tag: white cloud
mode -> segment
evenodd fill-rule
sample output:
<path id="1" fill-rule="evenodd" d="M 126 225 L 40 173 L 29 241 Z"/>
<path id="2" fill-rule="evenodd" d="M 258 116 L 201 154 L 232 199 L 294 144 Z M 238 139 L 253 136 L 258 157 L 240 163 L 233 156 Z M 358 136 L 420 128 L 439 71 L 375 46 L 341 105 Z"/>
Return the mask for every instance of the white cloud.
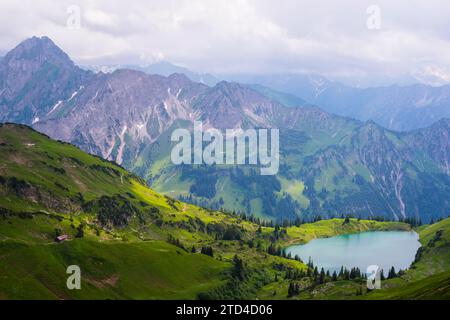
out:
<path id="1" fill-rule="evenodd" d="M 163 59 L 201 71 L 216 72 L 262 72 L 311 71 L 335 77 L 384 77 L 394 78 L 409 74 L 418 74 L 418 70 L 440 70 L 436 77 L 449 80 L 450 60 L 450 2 L 443 0 L 428 0 L 396 1 L 378 0 L 376 4 L 381 8 L 381 30 L 368 30 L 366 26 L 367 15 L 366 8 L 375 3 L 365 0 L 317 0 L 313 2 L 304 0 L 174 0 L 170 1 L 106 0 L 21 1 L 3 0 L 0 4 L 0 52 L 6 52 L 22 40 L 33 35 L 47 35 L 59 45 L 78 63 L 142 63 Z M 69 5 L 78 5 L 81 10 L 81 29 L 69 30 L 66 26 L 67 14 L 66 10 Z"/>
<path id="2" fill-rule="evenodd" d="M 86 10 L 83 15 L 83 16 L 87 21 L 90 24 L 95 27 L 95 26 L 106 27 L 117 27 L 118 23 L 117 20 L 118 20 L 116 15 L 108 14 L 100 10 L 95 9 L 93 10 Z"/>

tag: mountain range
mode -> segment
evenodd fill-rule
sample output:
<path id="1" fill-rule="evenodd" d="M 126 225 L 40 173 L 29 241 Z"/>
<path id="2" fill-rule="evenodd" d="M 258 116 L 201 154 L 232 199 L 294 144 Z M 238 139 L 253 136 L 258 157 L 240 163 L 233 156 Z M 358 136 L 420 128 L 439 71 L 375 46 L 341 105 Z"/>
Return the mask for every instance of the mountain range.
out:
<path id="1" fill-rule="evenodd" d="M 185 75 L 193 81 L 203 83 L 210 86 L 214 85 L 220 81 L 217 77 L 211 74 L 207 73 L 200 73 L 194 72 L 184 67 L 176 65 L 166 61 L 160 61 L 151 64 L 145 65 L 135 65 L 131 64 L 123 65 L 90 65 L 83 67 L 86 69 L 95 72 L 100 72 L 109 73 L 119 69 L 128 69 L 140 71 L 150 74 L 156 74 L 166 76 L 176 73 L 180 73 Z"/>
<path id="2" fill-rule="evenodd" d="M 180 73 L 184 74 L 193 81 L 203 83 L 209 86 L 213 86 L 222 80 L 242 83 L 287 106 L 295 106 L 307 104 L 320 106 L 324 111 L 364 121 L 372 120 L 386 128 L 398 131 L 407 131 L 428 126 L 442 118 L 450 117 L 450 111 L 448 107 L 450 100 L 450 85 L 431 85 L 418 82 L 400 85 L 388 85 L 373 87 L 357 87 L 341 83 L 316 74 L 299 74 L 241 75 L 196 73 L 186 68 L 163 61 L 146 66 L 128 65 L 121 66 L 91 67 L 90 70 L 106 70 L 110 72 L 123 68 L 142 71 L 151 74 L 157 74 L 165 76 L 175 73 Z"/>
<path id="3" fill-rule="evenodd" d="M 386 128 L 398 131 L 406 131 L 426 127 L 443 118 L 450 117 L 450 85 L 436 86 L 425 85 L 420 83 L 402 86 L 397 85 L 361 88 L 345 85 L 337 81 L 333 81 L 319 75 L 311 74 L 277 74 L 273 75 L 230 75 L 225 78 L 244 83 L 261 85 L 300 97 L 312 104 L 319 106 L 324 110 L 328 112 L 364 121 L 371 120 Z"/>
<path id="4" fill-rule="evenodd" d="M 157 190 L 188 201 L 210 207 L 241 211 L 264 218 L 281 220 L 315 216 L 330 217 L 348 214 L 364 217 L 384 216 L 393 219 L 420 218 L 426 221 L 447 215 L 450 210 L 450 169 L 450 120 L 445 118 L 432 122 L 448 115 L 447 88 L 382 88 L 354 89 L 321 79 L 305 79 L 302 85 L 298 77 L 291 82 L 261 81 L 262 86 L 223 81 L 211 86 L 191 80 L 187 75 L 177 73 L 166 76 L 148 74 L 138 70 L 119 69 L 109 73 L 86 71 L 76 66 L 65 53 L 49 39 L 34 37 L 21 43 L 0 61 L 0 120 L 27 124 L 55 139 L 69 142 L 88 152 L 116 162 L 145 179 Z M 205 127 L 226 128 L 280 128 L 280 170 L 277 176 L 259 176 L 253 166 L 174 166 L 170 160 L 170 134 L 176 128 L 191 128 L 194 120 L 202 120 Z M 400 129 L 427 126 L 406 132 L 391 131 L 372 121 L 365 122 L 332 114 L 342 113 L 364 117 L 368 109 L 377 111 L 377 122 L 388 121 L 383 110 L 397 110 L 399 114 L 389 127 Z M 311 103 L 321 106 L 324 110 L 314 107 Z M 416 105 L 420 97 L 422 104 Z"/>
<path id="5" fill-rule="evenodd" d="M 316 74 L 296 74 L 244 75 L 196 73 L 186 68 L 164 61 L 145 66 L 129 65 L 119 66 L 88 67 L 90 70 L 111 72 L 118 69 L 129 69 L 142 71 L 148 74 L 156 74 L 166 76 L 176 73 L 184 74 L 193 81 L 203 83 L 209 86 L 213 86 L 222 80 L 242 83 L 287 106 L 297 106 L 306 104 L 319 106 L 324 110 L 333 114 L 345 116 L 364 121 L 372 120 L 386 128 L 398 131 L 407 131 L 428 126 L 442 118 L 450 117 L 450 85 L 431 85 L 417 82 L 401 85 L 388 85 L 373 87 L 357 87 L 341 83 Z"/>

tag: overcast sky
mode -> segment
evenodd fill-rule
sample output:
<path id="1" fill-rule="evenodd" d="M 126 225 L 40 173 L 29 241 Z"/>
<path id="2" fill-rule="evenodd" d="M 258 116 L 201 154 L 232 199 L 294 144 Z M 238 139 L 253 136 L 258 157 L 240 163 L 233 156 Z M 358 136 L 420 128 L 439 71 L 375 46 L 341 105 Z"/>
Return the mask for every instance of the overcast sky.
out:
<path id="1" fill-rule="evenodd" d="M 79 64 L 146 64 L 162 60 L 169 61 L 198 71 L 216 73 L 255 73 L 314 72 L 338 79 L 367 79 L 388 81 L 414 77 L 436 84 L 450 82 L 450 0 L 413 0 L 379 1 L 351 0 L 344 1 L 324 0 L 305 1 L 297 0 L 168 0 L 162 1 L 113 0 L 83 1 L 39 0 L 0 0 L 0 53 L 4 54 L 27 37 L 47 35 Z M 78 9 L 80 18 L 78 25 L 77 14 Z"/>

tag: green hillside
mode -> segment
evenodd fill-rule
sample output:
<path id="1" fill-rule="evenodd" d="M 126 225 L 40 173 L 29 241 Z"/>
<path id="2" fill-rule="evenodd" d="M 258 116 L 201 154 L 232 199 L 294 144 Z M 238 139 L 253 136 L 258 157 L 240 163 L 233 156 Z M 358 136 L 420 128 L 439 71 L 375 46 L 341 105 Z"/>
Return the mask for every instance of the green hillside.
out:
<path id="1" fill-rule="evenodd" d="M 117 299 L 169 299 L 180 298 L 195 299 L 198 292 L 221 284 L 220 274 L 228 265 L 203 255 L 192 255 L 164 242 L 156 241 L 137 243 L 106 243 L 79 239 L 60 244 L 45 244 L 41 245 L 9 241 L 0 243 L 0 250 L 6 261 L 0 267 L 2 278 L 0 282 L 0 298 L 5 299 Z M 66 275 L 66 266 L 75 264 L 80 266 L 82 273 L 82 290 L 69 290 L 65 287 Z"/>
<path id="2" fill-rule="evenodd" d="M 301 261 L 282 255 L 282 248 L 292 243 L 303 243 L 315 238 L 374 230 L 410 230 L 410 226 L 404 223 L 382 222 L 352 219 L 345 223 L 343 218 L 282 227 L 230 213 L 208 210 L 161 195 L 148 188 L 144 181 L 115 164 L 87 154 L 72 145 L 55 141 L 25 126 L 6 124 L 0 126 L 0 299 L 224 299 L 285 298 L 291 275 L 301 276 L 304 282 L 311 283 L 312 277 L 305 275 L 311 270 Z M 436 234 L 441 228 L 448 229 L 447 222 L 420 229 L 423 243 L 436 245 L 426 248 L 414 269 L 424 280 L 438 271 L 426 273 L 423 263 L 431 264 L 435 270 L 448 271 L 448 247 L 441 247 L 445 255 L 437 251 L 443 238 L 447 239 L 447 233 L 436 241 Z M 68 290 L 66 286 L 66 267 L 74 264 L 80 266 L 82 273 L 82 290 Z M 360 286 L 361 278 L 337 282 L 353 288 Z M 55 236 L 66 234 L 70 239 L 61 243 L 55 242 Z M 356 296 L 354 290 L 347 290 L 346 295 L 351 298 Z M 314 285 L 305 288 L 305 294 L 318 286 Z M 328 296 L 339 295 L 338 291 Z"/>
<path id="3" fill-rule="evenodd" d="M 318 113 L 300 119 L 293 129 L 280 126 L 280 168 L 276 176 L 260 176 L 258 166 L 245 165 L 237 167 L 233 165 L 199 166 L 175 166 L 170 161 L 170 146 L 174 145 L 165 133 L 154 146 L 142 150 L 153 150 L 144 154 L 157 154 L 153 157 L 147 156 L 148 162 L 131 160 L 123 165 L 147 180 L 156 191 L 195 204 L 215 209 L 223 208 L 252 214 L 261 218 L 279 221 L 296 219 L 300 215 L 312 218 L 320 215 L 324 218 L 340 217 L 342 213 L 365 218 L 386 217 L 390 219 L 419 218 L 425 223 L 448 215 L 450 184 L 446 169 L 445 137 L 448 131 L 446 122 L 439 123 L 433 128 L 411 133 L 397 133 L 386 130 L 371 122 L 362 124 L 351 120 Z M 436 141 L 435 145 L 427 147 L 428 140 Z"/>
<path id="4" fill-rule="evenodd" d="M 304 265 L 300 262 L 268 255 L 262 250 L 246 244 L 253 239 L 259 226 L 235 215 L 210 211 L 160 195 L 149 189 L 141 179 L 112 163 L 87 154 L 72 145 L 54 141 L 26 126 L 7 124 L 0 127 L 0 271 L 2 275 L 0 283 L 0 297 L 6 299 L 37 298 L 125 298 L 142 299 L 183 298 L 194 299 L 215 289 L 214 295 L 249 297 L 273 274 L 272 264 L 284 264 L 290 268 L 304 269 Z M 225 287 L 232 279 L 232 260 L 237 252 L 246 259 L 247 281 L 231 291 Z M 65 289 L 66 267 L 72 264 L 80 265 L 83 274 L 82 291 Z M 68 234 L 69 240 L 60 244 L 54 241 L 56 234 Z M 273 228 L 267 227 L 260 236 L 260 243 L 268 243 L 266 237 Z M 213 247 L 214 257 L 200 253 L 202 247 Z"/>

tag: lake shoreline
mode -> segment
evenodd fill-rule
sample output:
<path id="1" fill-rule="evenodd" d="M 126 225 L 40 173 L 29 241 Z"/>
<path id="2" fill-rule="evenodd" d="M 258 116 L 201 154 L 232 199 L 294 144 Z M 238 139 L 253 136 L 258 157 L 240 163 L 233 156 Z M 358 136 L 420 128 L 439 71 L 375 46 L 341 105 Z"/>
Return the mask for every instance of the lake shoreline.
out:
<path id="1" fill-rule="evenodd" d="M 287 254 L 294 256 L 298 256 L 304 261 L 312 260 L 319 268 L 323 268 L 331 272 L 339 269 L 343 266 L 347 268 L 358 267 L 364 271 L 369 265 L 376 265 L 381 267 L 386 271 L 393 266 L 396 270 L 400 269 L 404 270 L 409 268 L 414 260 L 417 251 L 421 246 L 419 239 L 419 234 L 413 230 L 369 230 L 356 233 L 342 234 L 329 237 L 315 238 L 303 244 L 294 244 L 285 248 Z"/>
<path id="2" fill-rule="evenodd" d="M 297 227 L 296 226 L 287 228 L 287 234 L 289 239 L 284 241 L 283 240 L 279 241 L 283 248 L 286 248 L 293 245 L 298 245 L 305 244 L 314 239 L 327 238 L 341 235 L 352 234 L 356 234 L 369 231 L 415 231 L 409 224 L 402 222 L 384 221 L 366 220 L 351 218 L 348 223 L 344 223 L 344 219 L 336 218 L 318 221 L 311 223 L 303 224 Z"/>

